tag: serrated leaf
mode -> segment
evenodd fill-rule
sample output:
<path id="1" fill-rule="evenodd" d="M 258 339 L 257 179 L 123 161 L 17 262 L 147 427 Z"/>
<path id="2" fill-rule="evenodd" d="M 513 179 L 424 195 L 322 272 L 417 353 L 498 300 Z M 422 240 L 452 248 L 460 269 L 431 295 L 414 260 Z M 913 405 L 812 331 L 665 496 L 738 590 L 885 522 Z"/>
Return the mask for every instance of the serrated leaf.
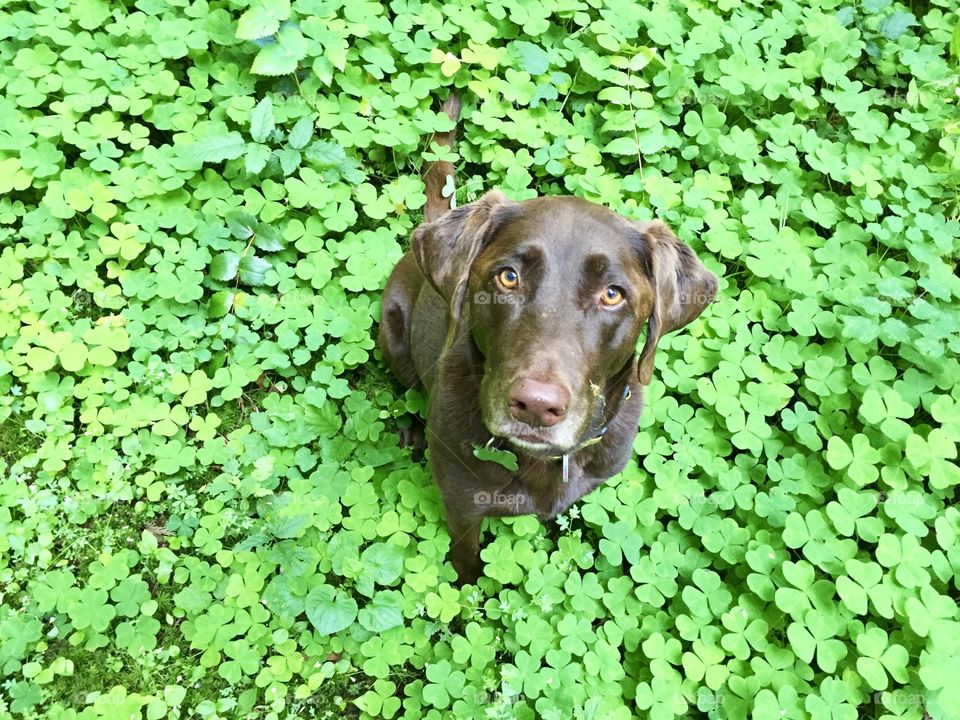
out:
<path id="1" fill-rule="evenodd" d="M 241 133 L 234 131 L 223 134 L 212 135 L 197 141 L 186 149 L 185 156 L 189 159 L 199 162 L 220 162 L 238 158 L 244 151 L 245 143 Z"/>
<path id="2" fill-rule="evenodd" d="M 249 240 L 254 234 L 257 221 L 255 217 L 249 213 L 238 211 L 229 213 L 225 217 L 226 224 L 232 236 L 240 240 L 245 241 Z"/>
<path id="3" fill-rule="evenodd" d="M 299 167 L 302 157 L 300 152 L 290 147 L 286 147 L 275 151 L 275 154 L 280 162 L 281 169 L 285 176 L 289 176 Z"/>
<path id="4" fill-rule="evenodd" d="M 632 136 L 623 136 L 610 141 L 604 148 L 604 152 L 616 155 L 632 155 L 636 157 L 639 151 L 638 145 L 636 139 Z"/>
<path id="5" fill-rule="evenodd" d="M 211 277 L 222 282 L 226 282 L 234 279 L 237 275 L 240 262 L 240 257 L 237 253 L 231 252 L 224 252 L 214 258 L 210 264 L 209 271 Z"/>
<path id="6" fill-rule="evenodd" d="M 261 143 L 267 138 L 274 128 L 275 124 L 272 101 L 268 95 L 262 99 L 256 106 L 251 114 L 250 121 L 250 128 L 251 136 L 256 142 Z"/>
<path id="7" fill-rule="evenodd" d="M 297 69 L 298 63 L 306 54 L 307 43 L 301 32 L 293 27 L 285 27 L 277 33 L 276 41 L 261 48 L 252 65 L 251 72 L 261 75 L 275 76 L 293 73 Z"/>
<path id="8" fill-rule="evenodd" d="M 247 173 L 255 175 L 260 173 L 263 169 L 271 156 L 271 149 L 265 145 L 257 143 L 248 143 L 245 158 L 245 168 Z"/>
<path id="9" fill-rule="evenodd" d="M 278 252 L 284 248 L 280 231 L 273 226 L 265 223 L 257 223 L 254 239 L 254 245 L 258 248 L 267 252 Z"/>
<path id="10" fill-rule="evenodd" d="M 274 76 L 289 74 L 297 69 L 297 59 L 288 54 L 281 45 L 273 43 L 261 49 L 255 59 L 251 68 L 251 72 L 261 75 Z"/>
<path id="11" fill-rule="evenodd" d="M 294 126 L 289 134 L 288 141 L 292 148 L 299 150 L 306 146 L 313 134 L 313 123 L 310 117 L 302 117 Z"/>
<path id="12" fill-rule="evenodd" d="M 250 285 L 261 285 L 265 284 L 265 274 L 271 267 L 271 262 L 252 254 L 246 254 L 239 262 L 239 275 L 241 282 Z"/>
<path id="13" fill-rule="evenodd" d="M 263 0 L 256 3 L 245 12 L 238 21 L 236 35 L 237 39 L 254 40 L 276 33 L 279 27 L 279 22 L 290 16 L 290 0 Z"/>

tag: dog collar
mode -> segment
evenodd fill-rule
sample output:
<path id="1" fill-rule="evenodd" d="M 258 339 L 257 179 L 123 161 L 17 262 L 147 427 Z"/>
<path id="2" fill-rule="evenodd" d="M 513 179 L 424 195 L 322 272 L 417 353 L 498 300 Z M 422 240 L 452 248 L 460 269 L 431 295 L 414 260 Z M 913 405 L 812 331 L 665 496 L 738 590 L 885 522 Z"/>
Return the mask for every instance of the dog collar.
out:
<path id="1" fill-rule="evenodd" d="M 561 455 L 545 456 L 547 459 L 558 460 L 562 460 L 579 451 L 580 450 L 601 442 L 608 431 L 610 426 L 622 408 L 624 403 L 631 397 L 632 393 L 629 384 L 626 386 L 615 411 L 607 422 L 600 428 L 595 436 L 582 442 L 576 446 L 567 453 Z"/>

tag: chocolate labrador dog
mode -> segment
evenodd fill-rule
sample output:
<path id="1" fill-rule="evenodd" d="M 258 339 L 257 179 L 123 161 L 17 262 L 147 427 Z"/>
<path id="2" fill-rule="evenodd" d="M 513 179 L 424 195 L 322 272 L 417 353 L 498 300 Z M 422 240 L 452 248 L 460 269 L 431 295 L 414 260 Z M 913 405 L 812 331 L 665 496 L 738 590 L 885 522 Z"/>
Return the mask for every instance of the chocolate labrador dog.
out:
<path id="1" fill-rule="evenodd" d="M 636 222 L 578 197 L 542 197 L 516 203 L 494 189 L 468 205 L 451 209 L 442 192 L 454 170 L 447 162 L 436 162 L 427 169 L 425 221 L 412 235 L 411 248 L 394 268 L 383 296 L 379 346 L 397 377 L 408 386 L 425 388 L 429 398 L 427 433 L 431 468 L 443 496 L 451 542 L 450 558 L 462 584 L 476 581 L 483 569 L 479 553 L 479 525 L 485 516 L 534 514 L 549 520 L 625 467 L 630 455 L 642 406 L 641 386 L 650 383 L 658 339 L 694 320 L 715 297 L 718 280 L 661 221 Z M 511 466 L 477 458 L 477 448 L 508 447 L 517 461 Z M 443 107 L 455 121 L 459 114 L 459 102 L 453 97 Z M 453 145 L 452 132 L 434 138 L 439 145 Z M 638 357 L 638 339 L 645 328 L 646 337 Z"/>

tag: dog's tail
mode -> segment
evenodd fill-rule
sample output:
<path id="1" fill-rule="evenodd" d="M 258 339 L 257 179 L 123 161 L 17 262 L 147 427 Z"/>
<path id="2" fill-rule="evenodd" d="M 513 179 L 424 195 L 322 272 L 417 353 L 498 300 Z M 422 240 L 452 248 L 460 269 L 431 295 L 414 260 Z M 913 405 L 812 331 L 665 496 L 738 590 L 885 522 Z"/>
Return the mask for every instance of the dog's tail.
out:
<path id="1" fill-rule="evenodd" d="M 423 172 L 423 176 L 427 201 L 424 210 L 424 222 L 430 222 L 439 218 L 451 208 L 452 196 L 444 197 L 443 192 L 444 188 L 448 186 L 448 176 L 450 187 L 455 176 L 455 167 L 448 161 L 436 161 L 429 164 Z M 442 110 L 456 123 L 459 118 L 461 107 L 460 98 L 455 94 L 451 94 L 442 106 Z M 456 135 L 456 126 L 452 130 L 442 133 L 436 133 L 432 138 L 432 142 L 442 147 L 453 148 L 455 143 Z"/>

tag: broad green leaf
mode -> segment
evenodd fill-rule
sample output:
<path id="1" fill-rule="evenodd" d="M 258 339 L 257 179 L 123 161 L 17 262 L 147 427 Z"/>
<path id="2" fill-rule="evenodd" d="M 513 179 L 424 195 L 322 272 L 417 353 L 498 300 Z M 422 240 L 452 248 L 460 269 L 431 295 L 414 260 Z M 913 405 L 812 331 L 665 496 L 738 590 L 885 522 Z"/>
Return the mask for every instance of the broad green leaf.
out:
<path id="1" fill-rule="evenodd" d="M 520 60 L 520 67 L 525 71 L 533 75 L 539 75 L 544 73 L 548 69 L 550 62 L 549 54 L 539 45 L 525 41 L 514 41 L 511 46 L 518 56 Z"/>
<path id="2" fill-rule="evenodd" d="M 350 626 L 357 619 L 358 609 L 357 602 L 342 589 L 334 588 L 325 584 L 321 584 L 310 590 L 304 602 L 306 613 L 311 623 L 317 632 L 322 635 L 331 635 L 339 632 Z"/>
<path id="3" fill-rule="evenodd" d="M 378 591 L 371 602 L 359 611 L 359 621 L 361 625 L 372 632 L 383 632 L 397 626 L 401 625 L 403 621 L 403 596 L 395 591 Z"/>

